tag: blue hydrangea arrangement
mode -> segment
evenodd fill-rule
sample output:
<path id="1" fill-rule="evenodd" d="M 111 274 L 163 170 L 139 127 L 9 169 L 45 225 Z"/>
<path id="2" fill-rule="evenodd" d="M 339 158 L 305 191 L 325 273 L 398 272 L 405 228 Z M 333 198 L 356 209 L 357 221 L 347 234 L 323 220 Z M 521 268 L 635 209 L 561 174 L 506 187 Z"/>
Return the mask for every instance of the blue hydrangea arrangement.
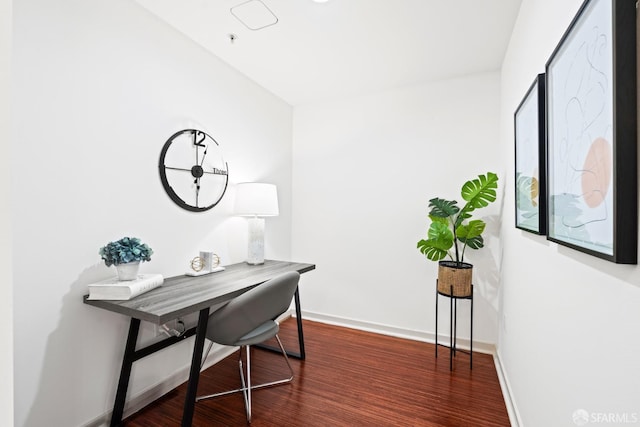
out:
<path id="1" fill-rule="evenodd" d="M 147 244 L 141 243 L 141 239 L 134 237 L 125 237 L 115 242 L 110 242 L 99 250 L 101 257 L 105 262 L 106 266 L 117 265 L 137 261 L 150 261 L 153 251 Z"/>

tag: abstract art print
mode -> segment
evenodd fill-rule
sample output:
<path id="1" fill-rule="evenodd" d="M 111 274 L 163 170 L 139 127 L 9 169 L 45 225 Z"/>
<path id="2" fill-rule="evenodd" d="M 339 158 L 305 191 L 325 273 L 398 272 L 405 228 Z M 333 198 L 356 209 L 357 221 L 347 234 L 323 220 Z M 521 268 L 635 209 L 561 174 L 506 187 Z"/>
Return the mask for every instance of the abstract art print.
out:
<path id="1" fill-rule="evenodd" d="M 515 224 L 517 228 L 537 234 L 546 234 L 546 209 L 545 136 L 544 128 L 545 118 L 544 102 L 545 82 L 544 74 L 539 74 L 529 88 L 514 115 L 515 147 L 515 195 L 516 213 Z"/>
<path id="2" fill-rule="evenodd" d="M 587 0 L 583 4 L 546 65 L 547 163 L 548 194 L 547 217 L 547 235 L 549 240 L 616 263 L 636 264 L 637 260 L 637 141 L 635 0 Z"/>

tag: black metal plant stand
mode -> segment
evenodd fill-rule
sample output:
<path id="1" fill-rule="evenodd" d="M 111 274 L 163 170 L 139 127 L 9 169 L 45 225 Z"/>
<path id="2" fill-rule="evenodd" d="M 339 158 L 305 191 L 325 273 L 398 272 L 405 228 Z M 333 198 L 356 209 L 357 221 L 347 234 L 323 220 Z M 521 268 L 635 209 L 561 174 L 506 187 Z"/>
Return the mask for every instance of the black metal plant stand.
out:
<path id="1" fill-rule="evenodd" d="M 470 369 L 472 369 L 473 345 L 473 283 L 471 286 L 471 290 L 470 295 L 464 296 L 455 296 L 453 290 L 453 286 L 451 286 L 449 294 L 438 291 L 437 280 L 436 281 L 436 287 L 435 334 L 435 354 L 437 359 L 438 353 L 438 346 L 448 347 L 445 344 L 438 344 L 438 300 L 440 295 L 441 295 L 450 299 L 450 342 L 448 348 L 450 349 L 450 370 L 453 370 L 453 357 L 455 357 L 457 351 L 469 354 L 470 358 Z M 458 300 L 470 300 L 470 351 L 457 350 L 457 306 Z"/>

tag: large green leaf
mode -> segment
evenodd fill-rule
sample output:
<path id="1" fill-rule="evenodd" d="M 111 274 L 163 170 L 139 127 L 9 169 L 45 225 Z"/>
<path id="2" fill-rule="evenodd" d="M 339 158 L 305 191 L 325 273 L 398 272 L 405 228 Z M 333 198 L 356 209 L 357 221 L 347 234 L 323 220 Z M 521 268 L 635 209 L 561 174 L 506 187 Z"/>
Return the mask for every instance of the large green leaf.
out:
<path id="1" fill-rule="evenodd" d="M 468 247 L 474 249 L 479 249 L 483 247 L 484 247 L 484 241 L 482 236 L 476 236 L 472 238 L 467 238 L 463 240 L 461 239 L 465 244 Z"/>
<path id="2" fill-rule="evenodd" d="M 478 178 L 466 182 L 461 189 L 461 193 L 462 197 L 467 203 L 470 208 L 465 210 L 469 212 L 475 209 L 485 207 L 490 203 L 496 201 L 496 193 L 498 177 L 495 173 L 489 172 L 485 175 L 479 175 Z"/>
<path id="3" fill-rule="evenodd" d="M 468 224 L 460 225 L 456 230 L 456 237 L 464 242 L 463 238 L 464 239 L 471 239 L 475 237 L 479 236 L 483 233 L 486 226 L 485 221 L 477 219 L 469 221 Z"/>
<path id="4" fill-rule="evenodd" d="M 418 249 L 430 260 L 437 261 L 444 258 L 448 255 L 448 251 L 453 245 L 454 237 L 452 232 L 444 222 L 433 222 L 429 228 L 427 240 L 420 240 L 417 244 Z"/>
<path id="5" fill-rule="evenodd" d="M 446 247 L 447 241 L 449 246 L 445 249 L 449 249 L 453 244 L 454 236 L 453 234 L 446 221 L 434 221 L 431 225 L 428 231 L 428 240 L 436 240 L 444 242 Z"/>
<path id="6" fill-rule="evenodd" d="M 466 182 L 461 189 L 461 194 L 466 203 L 460 212 L 456 219 L 455 226 L 456 228 L 465 220 L 471 217 L 471 212 L 478 208 L 486 207 L 490 203 L 496 200 L 496 193 L 498 177 L 495 173 L 489 172 L 485 175 L 479 175 L 478 178 Z"/>
<path id="7" fill-rule="evenodd" d="M 438 223 L 442 224 L 447 227 L 449 226 L 449 221 L 450 221 L 448 217 L 442 217 L 431 215 L 429 215 L 429 217 L 433 224 L 434 223 Z"/>
<path id="8" fill-rule="evenodd" d="M 429 207 L 431 207 L 430 216 L 435 217 L 446 218 L 454 215 L 458 213 L 460 209 L 457 205 L 457 201 L 454 200 L 452 201 L 439 198 L 434 198 L 429 201 Z"/>
<path id="9" fill-rule="evenodd" d="M 427 240 L 420 240 L 417 246 L 421 253 L 422 253 L 429 259 L 433 261 L 438 261 L 444 258 L 448 255 L 448 251 L 436 245 L 436 242 Z"/>
<path id="10" fill-rule="evenodd" d="M 418 243 L 418 248 L 422 254 L 424 254 L 428 259 L 433 261 L 437 261 L 441 260 L 447 256 L 447 251 L 443 251 L 442 249 L 430 245 L 428 241 L 424 240 L 420 240 Z"/>
<path id="11" fill-rule="evenodd" d="M 478 249 L 484 247 L 482 235 L 486 226 L 485 222 L 481 220 L 472 220 L 467 224 L 459 226 L 456 230 L 456 235 L 459 241 L 460 241 L 465 245 L 473 249 Z"/>

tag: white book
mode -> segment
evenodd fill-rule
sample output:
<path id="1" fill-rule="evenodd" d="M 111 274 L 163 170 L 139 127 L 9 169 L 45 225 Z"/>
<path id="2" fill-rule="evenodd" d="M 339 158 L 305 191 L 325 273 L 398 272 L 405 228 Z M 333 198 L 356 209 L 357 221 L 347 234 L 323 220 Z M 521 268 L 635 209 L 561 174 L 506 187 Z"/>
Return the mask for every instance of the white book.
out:
<path id="1" fill-rule="evenodd" d="M 162 285 L 164 280 L 162 274 L 139 274 L 137 279 L 129 281 L 119 281 L 116 277 L 88 285 L 89 291 L 88 300 L 128 300 L 153 289 Z"/>

